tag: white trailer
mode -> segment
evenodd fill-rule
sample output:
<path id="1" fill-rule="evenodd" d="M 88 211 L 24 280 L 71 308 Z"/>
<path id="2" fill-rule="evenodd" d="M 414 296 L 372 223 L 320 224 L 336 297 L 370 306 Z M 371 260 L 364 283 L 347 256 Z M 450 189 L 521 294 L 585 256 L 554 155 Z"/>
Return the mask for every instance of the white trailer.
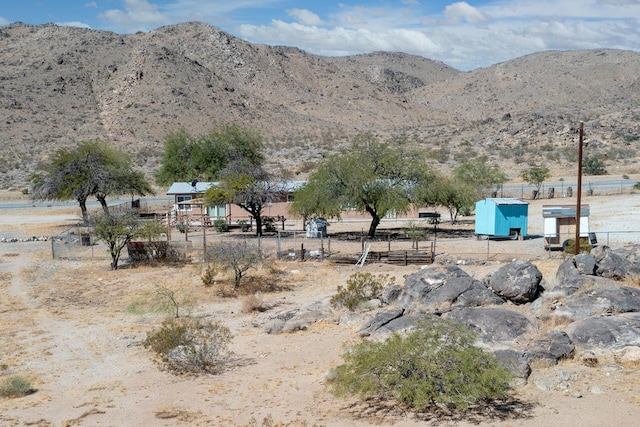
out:
<path id="1" fill-rule="evenodd" d="M 542 213 L 544 225 L 544 239 L 545 249 L 554 249 L 565 248 L 569 240 L 575 239 L 576 227 L 576 205 L 543 205 L 542 209 Z M 580 238 L 588 238 L 592 245 L 597 243 L 595 233 L 592 233 L 589 227 L 589 216 L 590 212 L 588 204 L 582 204 L 580 210 Z"/>

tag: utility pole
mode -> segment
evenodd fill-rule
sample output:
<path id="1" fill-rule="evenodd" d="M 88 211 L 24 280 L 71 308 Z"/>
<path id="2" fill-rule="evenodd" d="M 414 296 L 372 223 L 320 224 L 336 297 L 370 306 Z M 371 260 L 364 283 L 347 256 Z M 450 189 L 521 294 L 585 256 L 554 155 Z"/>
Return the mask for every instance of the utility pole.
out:
<path id="1" fill-rule="evenodd" d="M 584 133 L 583 129 L 584 127 L 584 123 L 580 121 L 579 136 L 578 163 L 577 190 L 576 214 L 575 249 L 575 255 L 578 255 L 580 251 L 580 231 L 581 209 L 582 178 L 583 135 Z"/>

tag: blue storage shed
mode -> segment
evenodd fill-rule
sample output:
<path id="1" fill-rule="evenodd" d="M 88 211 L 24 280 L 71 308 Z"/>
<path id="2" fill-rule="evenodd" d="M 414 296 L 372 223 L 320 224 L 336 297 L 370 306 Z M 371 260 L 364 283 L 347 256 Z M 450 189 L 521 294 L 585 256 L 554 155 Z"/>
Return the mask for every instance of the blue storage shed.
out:
<path id="1" fill-rule="evenodd" d="M 528 203 L 520 199 L 512 198 L 487 198 L 476 203 L 475 214 L 476 212 L 475 229 L 475 234 L 479 236 L 484 235 L 494 237 L 506 237 L 521 238 L 527 235 L 528 215 Z"/>

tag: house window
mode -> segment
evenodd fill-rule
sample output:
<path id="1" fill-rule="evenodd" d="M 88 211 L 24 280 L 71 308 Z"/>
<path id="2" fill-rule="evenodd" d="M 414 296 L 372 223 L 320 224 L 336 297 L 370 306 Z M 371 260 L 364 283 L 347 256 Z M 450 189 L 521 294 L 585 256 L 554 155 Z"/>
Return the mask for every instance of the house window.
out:
<path id="1" fill-rule="evenodd" d="M 286 198 L 287 203 L 292 203 L 294 200 L 294 194 L 292 193 L 287 193 Z"/>
<path id="2" fill-rule="evenodd" d="M 185 204 L 181 202 L 183 202 L 192 200 L 192 196 L 190 195 L 184 195 L 182 196 L 177 196 L 176 200 L 178 205 L 178 210 L 183 211 L 192 211 L 192 205 L 190 204 Z"/>
<path id="3" fill-rule="evenodd" d="M 215 206 L 207 207 L 208 211 L 208 215 L 212 218 L 224 218 L 226 215 L 226 206 L 224 205 L 219 205 Z"/>

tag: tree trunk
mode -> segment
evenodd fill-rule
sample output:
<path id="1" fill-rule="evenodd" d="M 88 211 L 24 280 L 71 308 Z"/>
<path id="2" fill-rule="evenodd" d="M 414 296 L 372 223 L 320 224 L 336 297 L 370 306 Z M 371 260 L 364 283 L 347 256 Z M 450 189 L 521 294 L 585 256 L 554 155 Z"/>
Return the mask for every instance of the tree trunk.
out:
<path id="1" fill-rule="evenodd" d="M 99 201 L 105 214 L 109 214 L 109 209 L 106 201 L 106 197 L 103 195 L 96 195 L 97 200 Z"/>
<path id="2" fill-rule="evenodd" d="M 79 205 L 81 209 L 81 212 L 84 224 L 87 225 L 89 224 L 89 219 L 86 204 L 86 199 L 78 199 Z"/>
<path id="3" fill-rule="evenodd" d="M 254 217 L 256 223 L 256 236 L 258 236 L 258 237 L 262 235 L 262 216 L 258 214 L 254 215 Z"/>
<path id="4" fill-rule="evenodd" d="M 375 237 L 376 230 L 381 221 L 379 216 L 377 215 L 372 215 L 372 221 L 369 228 L 368 235 L 369 238 L 372 239 Z"/>

